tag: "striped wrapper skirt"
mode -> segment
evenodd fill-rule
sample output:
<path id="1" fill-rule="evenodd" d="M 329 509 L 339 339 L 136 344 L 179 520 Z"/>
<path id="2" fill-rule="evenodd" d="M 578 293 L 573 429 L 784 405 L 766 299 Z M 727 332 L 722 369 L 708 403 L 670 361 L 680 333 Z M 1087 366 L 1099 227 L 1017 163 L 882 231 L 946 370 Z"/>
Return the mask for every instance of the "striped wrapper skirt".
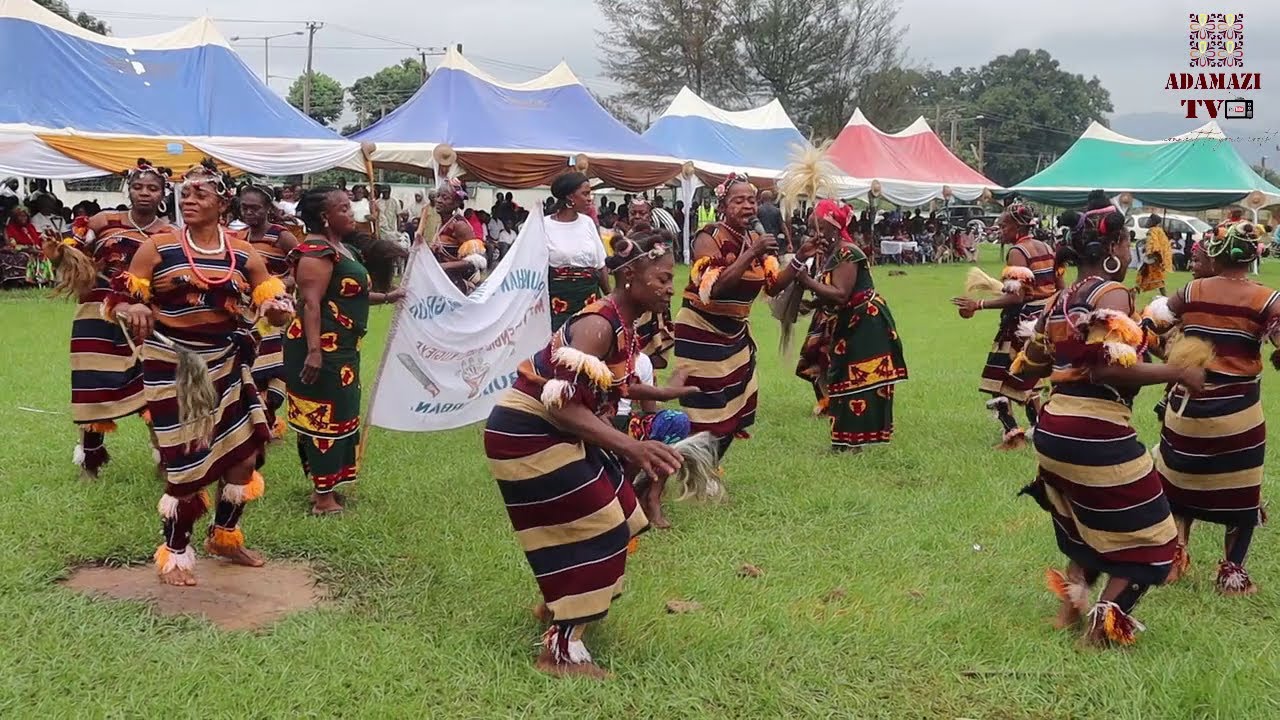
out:
<path id="1" fill-rule="evenodd" d="M 1171 506 L 1176 515 L 1232 526 L 1255 526 L 1262 522 L 1261 488 L 1264 474 L 1266 430 L 1261 401 L 1259 382 L 1256 378 L 1248 381 L 1208 385 L 1200 395 L 1189 399 L 1175 388 L 1163 403 L 1163 427 L 1155 464 Z"/>
<path id="2" fill-rule="evenodd" d="M 1024 342 L 1016 335 L 1019 323 L 1037 318 L 1045 308 L 1045 299 L 1004 309 L 1001 314 L 1001 322 L 984 366 L 979 387 L 980 392 L 997 397 L 1002 396 L 1021 404 L 1025 404 L 1038 394 L 1047 381 L 1035 378 L 1022 378 L 1009 372 L 1014 357 L 1023 349 Z"/>
<path id="3" fill-rule="evenodd" d="M 1038 478 L 1022 492 L 1030 495 L 1051 515 L 1060 552 L 1086 569 L 1126 578 L 1144 585 L 1158 585 L 1165 581 L 1174 558 L 1177 530 L 1151 458 L 1131 424 L 1131 408 L 1114 400 L 1064 394 L 1056 390 L 1041 413 L 1034 437 L 1039 464 Z"/>
<path id="4" fill-rule="evenodd" d="M 541 402 L 516 389 L 508 390 L 489 416 L 484 437 L 485 451 L 512 524 L 546 604 L 557 623 L 585 623 L 605 617 L 614 598 L 622 594 L 629 539 L 648 529 L 648 522 L 616 457 L 560 430 L 551 423 Z"/>
<path id="5" fill-rule="evenodd" d="M 142 364 L 135 354 L 119 324 L 102 318 L 103 302 L 108 290 L 94 290 L 86 301 L 77 306 L 72 325 L 70 347 L 71 387 L 71 405 L 73 421 L 79 424 L 109 421 L 140 412 L 147 405 L 144 390 Z"/>
<path id="6" fill-rule="evenodd" d="M 221 479 L 231 467 L 250 458 L 259 458 L 271 435 L 260 396 L 253 384 L 250 366 L 243 361 L 248 355 L 249 338 L 243 334 L 218 343 L 183 342 L 183 346 L 197 352 L 207 363 L 212 382 L 219 399 L 215 429 L 208 447 L 189 442 L 189 435 L 179 423 L 179 406 L 176 381 L 178 357 L 176 352 L 153 337 L 149 338 L 143 348 L 143 367 L 147 403 L 166 473 L 166 494 L 183 497 Z"/>
<path id="7" fill-rule="evenodd" d="M 689 306 L 681 307 L 675 319 L 675 331 L 677 367 L 690 370 L 688 384 L 699 388 L 703 392 L 679 400 L 691 422 L 693 434 L 705 431 L 722 438 L 743 434 L 755 422 L 758 394 L 758 382 L 756 368 L 756 345 L 745 320 L 705 313 Z"/>
<path id="8" fill-rule="evenodd" d="M 283 328 L 270 327 L 262 323 L 256 330 L 260 338 L 257 356 L 252 367 L 252 375 L 254 383 L 266 402 L 273 407 L 282 407 L 286 399 L 286 384 L 284 362 L 284 345 Z"/>

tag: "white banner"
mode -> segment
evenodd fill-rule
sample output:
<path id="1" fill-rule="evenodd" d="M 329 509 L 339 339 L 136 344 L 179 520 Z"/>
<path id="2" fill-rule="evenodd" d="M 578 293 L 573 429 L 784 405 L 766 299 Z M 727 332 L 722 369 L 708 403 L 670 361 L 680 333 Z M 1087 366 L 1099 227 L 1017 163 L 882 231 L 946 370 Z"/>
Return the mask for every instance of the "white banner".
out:
<path id="1" fill-rule="evenodd" d="M 545 347 L 551 335 L 547 281 L 548 247 L 542 215 L 533 212 L 506 256 L 480 287 L 467 297 L 455 287 L 427 247 L 419 245 L 411 252 L 404 282 L 408 294 L 396 311 L 370 406 L 369 424 L 388 429 L 419 432 L 450 429 L 485 420 L 501 393 L 513 384 L 519 364 Z"/>

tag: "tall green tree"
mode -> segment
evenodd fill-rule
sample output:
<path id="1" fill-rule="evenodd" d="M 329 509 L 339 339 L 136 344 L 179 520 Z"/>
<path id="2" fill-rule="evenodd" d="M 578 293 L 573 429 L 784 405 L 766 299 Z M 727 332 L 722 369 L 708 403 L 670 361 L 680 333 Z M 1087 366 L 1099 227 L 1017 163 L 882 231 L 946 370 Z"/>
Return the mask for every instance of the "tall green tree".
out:
<path id="1" fill-rule="evenodd" d="M 406 58 L 397 64 L 386 67 L 374 74 L 356 80 L 348 89 L 350 106 L 356 115 L 356 123 L 343 128 L 344 135 L 367 127 L 393 111 L 413 96 L 422 85 L 426 76 L 423 64 L 417 58 Z"/>
<path id="2" fill-rule="evenodd" d="M 905 71 L 900 67 L 905 54 L 904 29 L 897 21 L 900 0 L 733 0 L 734 31 L 749 80 L 749 93 L 759 99 L 776 96 L 799 124 L 817 138 L 829 138 L 838 133 L 854 110 L 860 106 L 869 114 L 888 114 L 880 109 L 909 103 L 908 93 L 883 92 L 888 81 Z"/>
<path id="3" fill-rule="evenodd" d="M 1268 182 L 1280 188 L 1280 172 L 1273 168 L 1266 168 L 1260 165 L 1255 165 L 1251 168 Z"/>
<path id="4" fill-rule="evenodd" d="M 338 119 L 344 110 L 345 90 L 337 80 L 323 73 L 313 71 L 309 115 L 313 119 L 323 125 L 329 125 Z M 304 100 L 306 83 L 305 73 L 297 78 L 291 86 L 287 95 L 287 101 L 296 108 L 306 112 Z"/>
<path id="5" fill-rule="evenodd" d="M 1098 79 L 1067 72 L 1047 51 L 1022 49 L 1010 55 L 1001 55 L 979 68 L 926 73 L 926 86 L 921 95 L 926 116 L 930 107 L 943 108 L 944 127 L 952 117 L 956 120 L 957 138 L 954 149 L 963 158 L 970 160 L 991 179 L 1005 186 L 1025 180 L 1065 151 L 1094 120 L 1103 122 L 1113 110 L 1110 94 Z M 947 137 L 950 127 L 937 128 L 941 136 Z M 980 125 L 983 143 L 979 143 Z"/>
<path id="6" fill-rule="evenodd" d="M 37 3 L 54 13 L 86 29 L 99 34 L 110 35 L 110 28 L 105 22 L 83 11 L 74 13 L 64 0 L 36 0 Z"/>
<path id="7" fill-rule="evenodd" d="M 595 0 L 610 27 L 599 35 L 598 45 L 605 74 L 628 88 L 615 99 L 635 111 L 661 111 L 682 86 L 687 86 L 710 102 L 731 107 L 740 106 L 745 98 L 744 73 L 735 35 L 731 4 L 720 0 Z"/>

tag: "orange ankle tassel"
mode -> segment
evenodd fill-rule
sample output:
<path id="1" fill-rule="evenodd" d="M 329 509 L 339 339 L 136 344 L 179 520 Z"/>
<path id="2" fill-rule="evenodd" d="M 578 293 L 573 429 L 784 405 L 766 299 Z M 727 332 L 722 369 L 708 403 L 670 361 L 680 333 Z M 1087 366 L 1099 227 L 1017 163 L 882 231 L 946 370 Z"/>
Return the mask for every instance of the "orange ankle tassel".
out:
<path id="1" fill-rule="evenodd" d="M 214 526 L 205 547 L 209 552 L 217 554 L 227 554 L 244 547 L 245 543 L 244 535 L 241 529 L 237 528 L 230 530 Z"/>
<path id="2" fill-rule="evenodd" d="M 115 432 L 118 428 L 117 424 L 113 421 L 103 421 L 90 423 L 82 426 L 86 431 L 103 434 Z"/>

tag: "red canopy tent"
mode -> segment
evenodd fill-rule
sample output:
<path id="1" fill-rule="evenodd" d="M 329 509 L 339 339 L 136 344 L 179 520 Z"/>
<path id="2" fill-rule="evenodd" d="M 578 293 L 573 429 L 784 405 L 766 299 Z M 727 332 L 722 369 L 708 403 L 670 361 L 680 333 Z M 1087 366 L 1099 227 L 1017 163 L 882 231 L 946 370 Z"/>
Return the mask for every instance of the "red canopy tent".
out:
<path id="1" fill-rule="evenodd" d="M 922 116 L 901 132 L 889 134 L 872 125 L 860 110 L 856 110 L 829 150 L 829 159 L 850 178 L 849 184 L 870 184 L 884 198 L 896 204 L 911 207 L 922 205 L 934 199 L 954 197 L 966 201 L 976 200 L 988 190 L 1001 187 L 963 163 L 945 146 Z"/>

